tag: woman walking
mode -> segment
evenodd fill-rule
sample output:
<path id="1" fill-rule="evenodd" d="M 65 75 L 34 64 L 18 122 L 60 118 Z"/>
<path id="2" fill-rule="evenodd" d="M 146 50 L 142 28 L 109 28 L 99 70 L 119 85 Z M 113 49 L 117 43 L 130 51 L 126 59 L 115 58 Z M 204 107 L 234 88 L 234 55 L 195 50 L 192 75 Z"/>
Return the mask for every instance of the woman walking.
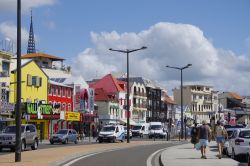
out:
<path id="1" fill-rule="evenodd" d="M 215 133 L 216 135 L 216 140 L 218 147 L 219 155 L 218 153 L 218 158 L 221 159 L 222 157 L 223 148 L 225 141 L 227 133 L 226 129 L 224 127 L 220 121 L 217 121 L 217 124 L 215 132 L 217 133 Z"/>

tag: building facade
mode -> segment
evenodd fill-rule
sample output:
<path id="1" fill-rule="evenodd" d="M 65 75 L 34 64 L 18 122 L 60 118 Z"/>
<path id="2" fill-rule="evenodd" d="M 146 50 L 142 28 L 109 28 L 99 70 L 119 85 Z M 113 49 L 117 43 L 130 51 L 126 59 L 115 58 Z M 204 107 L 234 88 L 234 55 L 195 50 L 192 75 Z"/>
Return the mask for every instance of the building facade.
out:
<path id="1" fill-rule="evenodd" d="M 190 109 L 194 119 L 195 120 L 200 123 L 201 123 L 202 120 L 206 120 L 208 121 L 210 120 L 218 114 L 218 92 L 213 90 L 213 86 L 199 85 L 185 85 L 187 86 L 183 86 L 183 105 L 187 105 Z M 174 101 L 179 105 L 181 105 L 181 91 L 182 90 L 174 88 L 176 89 L 173 89 Z"/>

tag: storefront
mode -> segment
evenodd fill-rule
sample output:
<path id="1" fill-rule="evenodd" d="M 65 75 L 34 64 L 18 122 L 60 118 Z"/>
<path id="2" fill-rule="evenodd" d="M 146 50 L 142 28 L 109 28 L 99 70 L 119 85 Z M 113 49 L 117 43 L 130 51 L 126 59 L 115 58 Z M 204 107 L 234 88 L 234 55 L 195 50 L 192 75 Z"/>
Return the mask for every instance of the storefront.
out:
<path id="1" fill-rule="evenodd" d="M 48 104 L 29 103 L 24 103 L 23 111 L 22 122 L 23 124 L 27 124 L 27 123 L 36 125 L 38 131 L 39 139 L 49 139 L 50 127 L 51 126 L 50 124 L 53 119 L 59 119 L 60 115 L 55 114 L 53 116 L 52 105 Z"/>

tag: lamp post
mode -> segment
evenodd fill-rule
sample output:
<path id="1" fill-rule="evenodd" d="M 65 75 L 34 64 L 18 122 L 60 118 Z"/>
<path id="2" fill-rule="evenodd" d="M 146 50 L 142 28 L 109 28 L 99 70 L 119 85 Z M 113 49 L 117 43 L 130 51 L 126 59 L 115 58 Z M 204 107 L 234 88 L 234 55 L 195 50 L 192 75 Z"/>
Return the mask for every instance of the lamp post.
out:
<path id="1" fill-rule="evenodd" d="M 141 50 L 148 48 L 144 46 L 138 49 L 126 49 L 122 50 L 114 49 L 111 48 L 108 50 L 117 52 L 126 53 L 127 55 L 127 143 L 131 142 L 130 141 L 129 133 L 130 129 L 130 124 L 129 120 L 130 114 L 129 107 L 130 109 L 129 102 L 129 53 Z"/>
<path id="2" fill-rule="evenodd" d="M 16 101 L 16 110 L 15 108 L 16 115 L 15 119 L 16 123 L 16 137 L 15 158 L 15 162 L 21 162 L 21 0 L 18 0 L 17 3 L 17 85 L 16 94 L 17 92 Z"/>
<path id="3" fill-rule="evenodd" d="M 176 69 L 181 71 L 181 137 L 183 140 L 183 86 L 182 75 L 182 71 L 187 68 L 193 65 L 191 64 L 187 64 L 186 66 L 182 67 L 176 67 L 167 65 L 167 66 L 165 67 L 170 68 Z"/>

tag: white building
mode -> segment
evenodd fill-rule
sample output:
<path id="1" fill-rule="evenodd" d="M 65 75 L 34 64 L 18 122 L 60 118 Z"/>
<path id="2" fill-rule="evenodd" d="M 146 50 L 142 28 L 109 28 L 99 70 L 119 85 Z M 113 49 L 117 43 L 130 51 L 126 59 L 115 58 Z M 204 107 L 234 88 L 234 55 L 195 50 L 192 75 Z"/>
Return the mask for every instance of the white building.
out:
<path id="1" fill-rule="evenodd" d="M 200 85 L 185 85 L 187 86 L 183 86 L 183 105 L 188 105 L 191 111 L 193 118 L 198 121 L 206 120 L 209 121 L 210 119 L 218 114 L 218 91 L 214 91 L 212 86 Z M 181 105 L 181 90 L 179 89 L 173 89 L 174 99 L 175 102 L 179 105 Z"/>

